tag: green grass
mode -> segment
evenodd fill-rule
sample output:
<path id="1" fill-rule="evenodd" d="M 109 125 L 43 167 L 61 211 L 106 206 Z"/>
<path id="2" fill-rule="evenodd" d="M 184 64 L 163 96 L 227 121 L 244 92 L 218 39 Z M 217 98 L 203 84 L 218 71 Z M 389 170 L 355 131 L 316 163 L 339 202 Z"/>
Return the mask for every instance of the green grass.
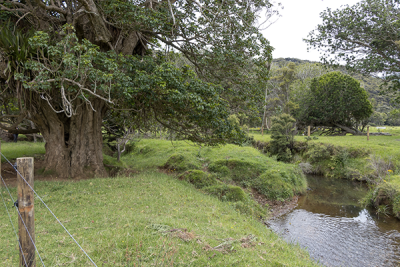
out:
<path id="1" fill-rule="evenodd" d="M 313 135 L 319 138 L 316 140 L 311 140 L 308 142 L 314 142 L 327 143 L 332 144 L 336 146 L 344 146 L 342 147 L 361 149 L 359 148 L 365 149 L 371 153 L 378 155 L 384 158 L 392 157 L 400 160 L 400 150 L 398 149 L 400 145 L 400 127 L 393 127 L 387 126 L 386 129 L 380 131 L 389 133 L 393 136 L 370 136 L 370 140 L 368 142 L 366 136 L 354 136 L 350 135 L 342 136 L 321 136 Z M 271 140 L 269 134 L 264 134 L 264 136 L 258 133 L 253 133 L 251 134 L 256 140 L 268 142 Z M 295 139 L 297 141 L 305 141 L 305 136 L 296 136 Z M 379 132 L 375 127 L 370 127 L 370 132 Z"/>
<path id="2" fill-rule="evenodd" d="M 21 141 L 16 143 L 12 142 L 2 142 L 1 145 L 1 153 L 3 153 L 9 160 L 13 160 L 20 157 L 31 156 L 33 156 L 41 154 L 45 154 L 45 149 L 44 144 L 45 143 L 41 142 L 34 143 L 32 142 Z M 2 162 L 6 162 L 6 161 L 2 156 L 1 161 Z"/>
<path id="3" fill-rule="evenodd" d="M 175 266 L 317 266 L 310 259 L 309 254 L 297 246 L 286 243 L 268 229 L 260 222 L 240 213 L 233 203 L 220 201 L 215 197 L 203 194 L 191 186 L 170 176 L 154 171 L 143 172 L 132 177 L 124 177 L 84 180 L 77 182 L 35 182 L 35 189 L 62 222 L 92 258 L 98 266 L 168 266 L 172 259 Z M 71 266 L 90 266 L 90 263 L 47 210 L 35 199 L 35 219 L 36 243 L 46 266 L 66 265 Z M 0 210 L 0 266 L 18 266 L 18 248 L 4 206 Z M 11 199 L 6 195 L 7 207 L 12 208 Z M 17 224 L 15 211 L 12 211 L 13 222 Z M 16 189 L 11 187 L 12 194 L 16 198 Z M 154 265 L 160 263 L 164 259 L 165 265 Z M 6 191 L 2 188 L 3 197 Z M 38 257 L 36 265 L 40 265 Z"/>
<path id="4" fill-rule="evenodd" d="M 255 188 L 263 194 L 272 199 L 277 199 L 281 200 L 289 198 L 295 194 L 304 192 L 307 186 L 305 178 L 296 165 L 277 162 L 273 159 L 268 157 L 253 147 L 240 147 L 236 145 L 228 145 L 217 147 L 204 147 L 196 146 L 189 142 L 179 141 L 173 143 L 162 140 L 145 139 L 137 143 L 135 149 L 131 154 L 124 157 L 125 163 L 134 169 L 141 171 L 145 169 L 154 169 L 161 166 L 172 174 L 176 173 L 178 175 L 185 171 L 194 170 L 203 170 L 205 169 L 214 174 L 222 181 L 228 184 L 233 183 L 245 187 Z M 267 181 L 273 178 L 277 183 L 271 183 Z"/>

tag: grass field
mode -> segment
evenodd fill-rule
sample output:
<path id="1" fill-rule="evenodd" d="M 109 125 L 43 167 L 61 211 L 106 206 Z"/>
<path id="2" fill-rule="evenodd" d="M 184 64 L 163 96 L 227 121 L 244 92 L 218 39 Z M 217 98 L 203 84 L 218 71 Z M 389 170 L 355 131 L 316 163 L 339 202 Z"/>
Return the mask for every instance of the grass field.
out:
<path id="1" fill-rule="evenodd" d="M 354 136 L 350 135 L 342 136 L 322 136 L 314 135 L 319 139 L 313 140 L 308 141 L 313 142 L 327 143 L 339 146 L 347 147 L 362 148 L 368 150 L 371 154 L 375 154 L 381 156 L 385 158 L 393 157 L 394 158 L 400 159 L 400 127 L 388 127 L 379 131 L 387 132 L 393 135 L 391 136 L 370 136 L 370 140 L 368 142 L 366 136 Z M 263 137 L 260 133 L 254 132 L 250 134 L 257 140 L 264 141 L 270 141 L 270 135 L 265 133 Z M 305 141 L 305 136 L 299 135 L 294 137 L 296 141 Z M 376 127 L 371 127 L 369 132 L 378 132 L 378 128 L 377 130 Z"/>
<path id="2" fill-rule="evenodd" d="M 45 153 L 45 144 L 42 142 L 38 142 L 36 143 L 24 141 L 20 141 L 16 143 L 12 142 L 5 143 L 7 142 L 2 142 L 1 147 L 1 153 L 2 153 L 10 160 L 14 160 L 19 157 L 29 156 L 33 156 L 43 154 Z M 3 156 L 0 161 L 2 162 L 6 162 L 6 161 Z"/>
<path id="3" fill-rule="evenodd" d="M 288 244 L 273 233 L 261 222 L 237 210 L 233 202 L 221 201 L 216 197 L 205 194 L 187 182 L 178 180 L 172 171 L 168 174 L 158 171 L 158 167 L 164 164 L 172 154 L 181 153 L 188 159 L 187 163 L 197 166 L 228 158 L 240 159 L 246 158 L 255 163 L 263 160 L 263 155 L 254 149 L 246 147 L 226 146 L 219 148 L 201 148 L 185 142 L 172 144 L 165 141 L 143 140 L 136 145 L 133 153 L 123 156 L 123 164 L 137 171 L 127 177 L 101 178 L 71 182 L 35 181 L 35 189 L 60 220 L 87 252 L 98 266 L 317 266 L 309 257 L 307 252 L 295 245 Z M 40 202 L 35 198 L 35 229 L 37 246 L 46 266 L 91 266 L 89 261 Z M 5 207 L 1 203 L 0 214 L 0 266 L 10 267 L 18 265 L 18 246 Z M 44 151 L 40 144 L 25 149 L 23 143 L 16 148 L 11 144 L 3 144 L 3 153 L 12 158 L 24 155 L 40 154 Z M 3 186 L 1 192 L 11 213 L 13 223 L 17 226 L 17 216 L 12 206 L 12 201 Z M 16 188 L 11 188 L 11 195 L 16 199 Z M 37 256 L 37 267 L 42 264 Z"/>
<path id="4" fill-rule="evenodd" d="M 35 182 L 35 189 L 62 222 L 99 266 L 314 266 L 307 253 L 298 247 L 284 242 L 258 221 L 241 214 L 228 202 L 221 202 L 217 198 L 203 194 L 187 184 L 162 173 L 151 171 L 128 177 L 94 179 L 75 182 Z M 36 199 L 35 212 L 35 226 L 37 246 L 46 266 L 90 266 L 90 263 L 48 211 Z M 0 266 L 18 266 L 18 249 L 4 205 L 0 212 Z M 8 209 L 12 207 L 12 200 L 6 195 Z M 15 210 L 12 212 L 14 225 L 17 225 Z M 16 188 L 11 188 L 12 195 L 16 198 Z M 7 192 L 2 188 L 3 197 Z M 40 266 L 39 258 L 36 265 Z"/>
<path id="5" fill-rule="evenodd" d="M 366 136 L 354 136 L 350 135 L 342 136 L 324 136 L 312 135 L 318 139 L 312 139 L 306 142 L 313 143 L 317 143 L 330 144 L 343 147 L 349 150 L 353 149 L 361 149 L 367 152 L 367 156 L 363 159 L 358 159 L 358 161 L 364 161 L 364 168 L 366 168 L 371 158 L 379 159 L 380 158 L 392 166 L 394 172 L 393 174 L 400 175 L 400 127 L 386 127 L 386 129 L 380 130 L 391 134 L 391 136 L 370 136 L 369 142 Z M 271 140 L 269 134 L 262 135 L 258 133 L 254 132 L 251 135 L 255 138 L 253 139 L 267 142 Z M 305 136 L 295 136 L 295 141 L 306 141 Z M 394 184 L 400 184 L 398 177 L 396 175 L 392 180 Z M 379 132 L 375 127 L 371 127 L 371 132 Z"/>

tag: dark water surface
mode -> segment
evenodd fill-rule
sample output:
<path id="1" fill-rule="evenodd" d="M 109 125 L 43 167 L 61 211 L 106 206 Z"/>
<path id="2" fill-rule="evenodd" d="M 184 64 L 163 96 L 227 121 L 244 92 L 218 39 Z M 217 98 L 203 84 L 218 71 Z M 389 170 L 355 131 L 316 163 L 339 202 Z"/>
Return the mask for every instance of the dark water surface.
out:
<path id="1" fill-rule="evenodd" d="M 359 183 L 345 180 L 331 179 L 322 177 L 308 176 L 308 181 L 310 189 L 305 196 L 300 197 L 297 208 L 285 215 L 270 221 L 270 228 L 281 235 L 288 242 L 298 243 L 309 251 L 310 255 L 317 261 L 326 266 L 400 266 L 400 220 L 391 217 L 377 216 L 374 211 L 362 208 L 357 202 L 369 191 L 365 186 Z"/>

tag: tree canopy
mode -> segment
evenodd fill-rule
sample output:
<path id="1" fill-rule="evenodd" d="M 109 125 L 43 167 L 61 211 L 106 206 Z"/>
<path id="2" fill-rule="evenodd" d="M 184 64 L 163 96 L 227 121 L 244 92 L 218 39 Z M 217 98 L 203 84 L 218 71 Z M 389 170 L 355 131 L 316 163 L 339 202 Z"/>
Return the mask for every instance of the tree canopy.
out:
<path id="1" fill-rule="evenodd" d="M 310 125 L 313 126 L 325 126 L 331 129 L 330 133 L 349 133 L 358 134 L 357 126 L 370 117 L 373 111 L 372 106 L 364 89 L 360 87 L 360 83 L 350 76 L 337 72 L 331 72 L 312 80 L 309 92 L 296 115 L 299 123 L 304 126 Z M 338 132 L 334 130 L 339 128 Z"/>
<path id="2" fill-rule="evenodd" d="M 318 25 L 316 30 L 312 31 L 306 41 L 310 48 L 315 48 L 322 52 L 321 60 L 325 63 L 334 64 L 339 64 L 346 61 L 346 68 L 365 74 L 372 75 L 383 79 L 389 88 L 397 92 L 400 88 L 400 82 L 398 73 L 400 72 L 400 38 L 399 34 L 400 22 L 399 18 L 400 12 L 400 5 L 398 1 L 394 0 L 364 0 L 352 6 L 347 6 L 338 10 L 334 10 L 328 9 L 321 13 L 322 24 Z"/>
<path id="3" fill-rule="evenodd" d="M 40 131 L 46 140 L 46 168 L 55 170 L 63 176 L 76 176 L 82 173 L 85 167 L 89 167 L 99 174 L 104 172 L 101 152 L 103 119 L 112 117 L 114 122 L 123 121 L 138 128 L 157 123 L 175 131 L 183 138 L 210 145 L 243 138 L 243 133 L 228 122 L 230 109 L 241 104 L 251 107 L 256 96 L 262 94 L 267 80 L 272 48 L 260 32 L 261 16 L 269 18 L 275 14 L 271 4 L 266 0 L 201 1 L 149 0 L 144 1 L 110 0 L 100 1 L 92 0 L 46 1 L 38 0 L 16 1 L 6 0 L 0 2 L 2 13 L 0 20 L 0 83 L 3 93 L 2 99 L 6 105 L 12 99 L 16 101 L 19 114 L 7 114 L 4 109 L 1 127 L 12 132 L 26 133 Z M 37 129 L 14 129 L 24 118 L 36 123 Z M 13 116 L 11 123 L 6 116 Z"/>

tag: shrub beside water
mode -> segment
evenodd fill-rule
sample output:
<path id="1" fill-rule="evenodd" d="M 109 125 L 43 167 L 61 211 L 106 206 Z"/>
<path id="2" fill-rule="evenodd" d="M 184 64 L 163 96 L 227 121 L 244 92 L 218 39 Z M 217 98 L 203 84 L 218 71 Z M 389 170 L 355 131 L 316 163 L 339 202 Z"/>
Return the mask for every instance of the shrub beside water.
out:
<path id="1" fill-rule="evenodd" d="M 396 184 L 396 180 L 400 180 L 400 176 L 394 176 L 390 179 L 394 180 L 393 182 L 389 182 L 385 181 L 379 184 L 374 188 L 370 190 L 370 192 L 366 195 L 362 201 L 362 203 L 365 206 L 373 207 L 379 212 L 383 207 L 387 207 L 387 212 L 392 214 L 396 217 L 400 219 L 400 187 Z"/>

